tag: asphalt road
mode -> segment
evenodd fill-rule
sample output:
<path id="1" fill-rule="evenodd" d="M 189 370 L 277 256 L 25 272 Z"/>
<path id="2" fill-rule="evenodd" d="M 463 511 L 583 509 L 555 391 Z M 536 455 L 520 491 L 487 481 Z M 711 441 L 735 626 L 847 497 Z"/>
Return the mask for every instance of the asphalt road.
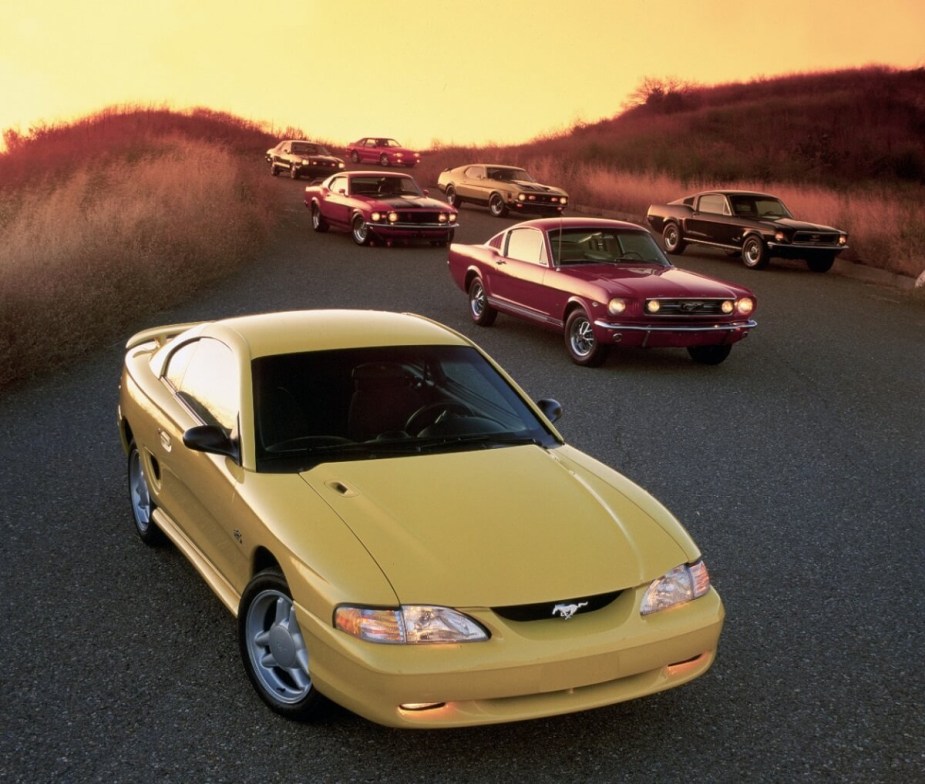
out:
<path id="1" fill-rule="evenodd" d="M 701 547 L 728 612 L 717 663 L 706 677 L 671 692 L 596 711 L 500 727 L 425 733 L 384 729 L 341 710 L 321 725 L 291 724 L 266 710 L 247 682 L 238 658 L 233 619 L 176 550 L 145 548 L 132 530 L 115 415 L 122 342 L 89 348 L 82 364 L 5 395 L 0 402 L 0 609 L 0 782 L 405 782 L 432 781 L 574 782 L 905 782 L 922 779 L 925 768 L 925 683 L 921 665 L 925 639 L 925 546 L 925 308 L 897 292 L 787 265 L 756 273 L 717 253 L 689 253 L 674 260 L 683 266 L 746 283 L 759 297 L 758 329 L 718 368 L 695 365 L 682 350 L 622 352 L 598 369 L 577 368 L 567 360 L 561 338 L 503 316 L 488 330 L 468 322 L 465 297 L 448 279 L 444 250 L 430 247 L 357 248 L 346 234 L 313 235 L 297 182 L 278 180 L 290 203 L 285 229 L 260 263 L 182 306 L 136 326 L 271 310 L 336 306 L 423 312 L 477 339 L 534 397 L 555 396 L 566 409 L 559 428 L 570 442 L 623 471 L 655 494 L 685 523 Z M 479 210 L 464 207 L 457 241 L 481 242 L 504 224 Z"/>

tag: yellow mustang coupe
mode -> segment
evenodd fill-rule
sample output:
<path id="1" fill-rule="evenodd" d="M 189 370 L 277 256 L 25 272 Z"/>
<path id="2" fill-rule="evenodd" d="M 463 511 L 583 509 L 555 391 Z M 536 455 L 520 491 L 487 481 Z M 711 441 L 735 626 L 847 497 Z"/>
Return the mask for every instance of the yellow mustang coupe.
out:
<path id="1" fill-rule="evenodd" d="M 187 557 L 236 618 L 241 656 L 249 680 L 270 708 L 290 718 L 316 719 L 330 700 L 383 725 L 412 728 L 452 727 L 529 719 L 603 706 L 681 685 L 707 671 L 714 659 L 725 612 L 696 545 L 677 520 L 651 496 L 618 473 L 565 443 L 552 423 L 562 410 L 554 400 L 531 401 L 495 362 L 462 335 L 423 317 L 375 311 L 318 310 L 257 315 L 147 329 L 129 339 L 120 388 L 118 419 L 135 527 L 142 541 L 154 546 L 168 537 Z"/>

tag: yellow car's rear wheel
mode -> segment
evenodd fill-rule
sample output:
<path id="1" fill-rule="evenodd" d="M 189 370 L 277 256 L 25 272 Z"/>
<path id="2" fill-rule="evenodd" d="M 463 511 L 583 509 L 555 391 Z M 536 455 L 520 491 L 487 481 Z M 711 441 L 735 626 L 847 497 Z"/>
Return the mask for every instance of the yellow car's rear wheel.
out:
<path id="1" fill-rule="evenodd" d="M 152 546 L 165 542 L 164 535 L 153 520 L 153 512 L 155 508 L 144 472 L 140 453 L 134 441 L 129 446 L 128 467 L 128 483 L 130 500 L 136 531 L 144 543 Z"/>

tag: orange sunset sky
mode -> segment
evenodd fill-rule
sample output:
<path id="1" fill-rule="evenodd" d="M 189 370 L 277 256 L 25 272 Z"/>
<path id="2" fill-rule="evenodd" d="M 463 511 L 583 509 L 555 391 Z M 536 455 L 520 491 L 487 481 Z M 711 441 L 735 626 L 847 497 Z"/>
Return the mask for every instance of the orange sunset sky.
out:
<path id="1" fill-rule="evenodd" d="M 644 77 L 668 77 L 708 85 L 805 72 L 878 64 L 904 68 L 925 67 L 925 0 L 589 0 L 286 0 L 251 0 L 0 0 L 0 129 L 26 133 L 36 125 L 66 122 L 110 106 L 206 107 L 283 129 L 292 125 L 319 139 L 341 145 L 363 135 L 386 134 L 408 145 L 514 143 L 615 115 Z"/>

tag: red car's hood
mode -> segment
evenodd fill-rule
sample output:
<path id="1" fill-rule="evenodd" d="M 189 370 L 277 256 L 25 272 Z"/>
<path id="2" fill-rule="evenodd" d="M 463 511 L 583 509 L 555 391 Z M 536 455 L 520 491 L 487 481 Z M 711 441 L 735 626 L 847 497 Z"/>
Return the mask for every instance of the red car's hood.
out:
<path id="1" fill-rule="evenodd" d="M 400 209 L 438 209 L 445 210 L 449 209 L 449 205 L 442 201 L 426 196 L 414 196 L 405 195 L 388 198 L 374 198 L 369 201 L 375 206 L 381 205 L 382 208 Z"/>
<path id="2" fill-rule="evenodd" d="M 630 295 L 645 297 L 703 297 L 724 298 L 752 296 L 745 288 L 723 281 L 674 267 L 662 267 L 647 265 L 595 264 L 597 265 L 568 266 L 566 274 L 600 286 L 611 294 L 623 296 Z"/>

